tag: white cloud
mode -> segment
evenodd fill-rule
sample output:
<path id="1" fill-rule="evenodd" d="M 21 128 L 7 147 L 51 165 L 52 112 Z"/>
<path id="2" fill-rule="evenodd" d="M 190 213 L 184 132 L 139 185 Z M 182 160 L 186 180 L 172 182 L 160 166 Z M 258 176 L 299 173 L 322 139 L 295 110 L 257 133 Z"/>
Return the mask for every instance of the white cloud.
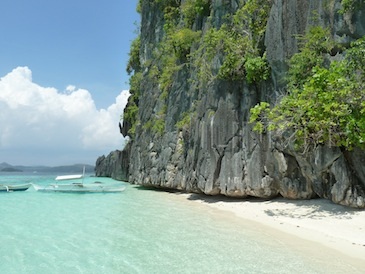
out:
<path id="1" fill-rule="evenodd" d="M 79 154 L 81 159 L 83 154 L 93 155 L 97 156 L 122 147 L 124 142 L 123 137 L 119 132 L 118 123 L 122 112 L 126 104 L 129 95 L 129 91 L 122 91 L 114 103 L 106 109 L 97 110 L 90 92 L 84 89 L 79 89 L 71 85 L 66 88 L 65 92 L 59 92 L 54 88 L 44 87 L 32 82 L 32 71 L 26 67 L 19 67 L 0 79 L 0 161 L 7 161 L 5 153 L 26 151 L 34 156 L 34 163 L 44 163 L 44 159 L 36 159 L 42 155 L 63 159 L 67 159 L 67 153 L 72 153 L 73 157 Z M 69 159 L 70 163 L 78 162 L 78 159 Z M 93 163 L 97 158 L 89 160 Z"/>
<path id="2" fill-rule="evenodd" d="M 72 92 L 76 90 L 76 87 L 74 85 L 70 85 L 66 87 L 66 91 L 68 92 Z"/>
<path id="3" fill-rule="evenodd" d="M 116 99 L 116 103 L 109 106 L 107 110 L 101 109 L 95 117 L 92 123 L 85 127 L 83 129 L 82 139 L 84 146 L 92 148 L 97 142 L 101 146 L 105 145 L 105 146 L 113 140 L 115 141 L 115 145 L 119 144 L 120 147 L 120 142 L 114 138 L 116 131 L 118 135 L 119 140 L 120 136 L 118 124 L 122 110 L 126 106 L 130 92 L 126 91 L 120 94 Z"/>

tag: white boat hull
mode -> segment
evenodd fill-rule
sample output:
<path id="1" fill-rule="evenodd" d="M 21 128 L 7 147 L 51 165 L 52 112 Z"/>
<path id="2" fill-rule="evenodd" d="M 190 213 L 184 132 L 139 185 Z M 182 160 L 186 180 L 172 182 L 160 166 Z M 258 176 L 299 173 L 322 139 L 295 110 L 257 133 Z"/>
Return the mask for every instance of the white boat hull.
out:
<path id="1" fill-rule="evenodd" d="M 49 185 L 43 188 L 37 188 L 38 191 L 45 192 L 52 192 L 73 193 L 105 193 L 120 192 L 124 191 L 126 187 L 124 186 L 116 186 L 94 183 L 96 184 L 90 184 L 75 183 L 71 184 L 55 184 Z"/>
<path id="2" fill-rule="evenodd" d="M 25 191 L 29 189 L 32 185 L 33 184 L 29 183 L 27 184 L 11 185 L 5 185 L 1 184 L 0 187 L 0 191 L 2 192 L 6 192 L 21 191 Z"/>

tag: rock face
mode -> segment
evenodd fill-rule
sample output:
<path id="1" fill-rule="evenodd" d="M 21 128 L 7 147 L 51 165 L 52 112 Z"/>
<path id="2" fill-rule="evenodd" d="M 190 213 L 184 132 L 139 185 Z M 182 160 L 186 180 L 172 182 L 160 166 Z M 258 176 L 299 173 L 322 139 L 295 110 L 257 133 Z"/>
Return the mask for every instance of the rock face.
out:
<path id="1" fill-rule="evenodd" d="M 98 177 L 110 177 L 116 180 L 128 181 L 128 173 L 129 157 L 128 150 L 119 151 L 121 150 L 117 150 L 112 152 L 106 157 L 104 155 L 98 158 L 96 162 L 95 171 L 95 175 Z"/>
<path id="2" fill-rule="evenodd" d="M 365 208 L 365 152 L 361 150 L 348 151 L 322 146 L 303 154 L 297 152 L 289 146 L 284 146 L 285 135 L 279 140 L 268 134 L 260 136 L 253 132 L 249 121 L 249 110 L 260 101 L 274 102 L 280 94 L 286 69 L 286 62 L 298 49 L 296 35 L 305 33 L 311 25 L 318 24 L 329 28 L 337 42 L 346 43 L 365 35 L 365 26 L 364 5 L 352 14 L 339 15 L 338 11 L 341 7 L 341 1 L 302 0 L 273 0 L 266 31 L 264 43 L 272 73 L 271 80 L 253 86 L 243 82 L 216 81 L 204 90 L 194 90 L 189 81 L 197 73 L 184 67 L 177 73 L 168 96 L 164 133 L 158 134 L 147 130 L 143 127 L 156 113 L 161 107 L 159 86 L 147 80 L 143 82 L 139 101 L 138 126 L 133 140 L 125 153 L 130 155 L 129 164 L 123 163 L 130 168 L 122 170 L 115 164 L 120 157 L 124 158 L 123 152 L 114 152 L 106 158 L 98 158 L 97 169 L 104 165 L 108 171 L 102 175 L 114 174 L 115 178 L 126 178 L 128 173 L 130 183 L 216 195 L 221 194 L 234 197 L 245 197 L 250 196 L 270 198 L 280 195 L 290 199 L 307 199 L 317 197 L 322 197 L 342 205 Z M 142 1 L 141 46 L 141 62 L 151 59 L 154 47 L 163 37 L 163 21 L 162 13 L 148 1 Z M 219 20 L 237 8 L 237 0 L 213 0 L 211 6 L 211 16 Z M 182 130 L 176 129 L 176 124 L 194 105 L 195 111 L 189 124 Z M 204 30 L 204 20 L 195 23 L 200 24 Z"/>

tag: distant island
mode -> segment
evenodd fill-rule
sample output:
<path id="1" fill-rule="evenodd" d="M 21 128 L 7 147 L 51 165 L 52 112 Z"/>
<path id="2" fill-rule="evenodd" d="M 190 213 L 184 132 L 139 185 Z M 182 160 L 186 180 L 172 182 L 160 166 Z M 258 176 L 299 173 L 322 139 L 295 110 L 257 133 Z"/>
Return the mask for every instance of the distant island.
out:
<path id="1" fill-rule="evenodd" d="M 18 165 L 14 166 L 5 162 L 1 163 L 0 164 L 0 172 L 39 172 L 60 173 L 78 173 L 82 172 L 82 171 L 85 166 L 85 172 L 88 173 L 94 173 L 94 171 L 95 167 L 93 165 L 81 164 L 77 164 L 61 166 L 50 167 L 48 166 L 24 166 Z"/>
<path id="2" fill-rule="evenodd" d="M 11 167 L 5 167 L 7 168 L 2 168 L 0 171 L 3 172 L 23 172 L 23 170 Z"/>

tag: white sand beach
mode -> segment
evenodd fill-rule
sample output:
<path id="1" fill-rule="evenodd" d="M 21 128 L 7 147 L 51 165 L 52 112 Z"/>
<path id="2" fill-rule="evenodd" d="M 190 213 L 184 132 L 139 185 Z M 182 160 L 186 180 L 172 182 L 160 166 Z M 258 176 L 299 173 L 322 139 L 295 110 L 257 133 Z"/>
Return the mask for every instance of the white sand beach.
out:
<path id="1" fill-rule="evenodd" d="M 334 204 L 327 200 L 322 199 L 304 200 L 290 200 L 279 198 L 271 200 L 253 199 L 235 199 L 218 196 L 218 197 L 193 194 L 183 194 L 178 196 L 184 199 L 222 211 L 231 213 L 247 222 L 252 222 L 252 224 L 261 226 L 281 241 L 286 242 L 299 249 L 306 249 L 306 252 L 314 253 L 333 252 L 335 258 L 340 258 L 354 266 L 358 269 L 364 269 L 365 274 L 365 210 L 358 210 Z"/>

